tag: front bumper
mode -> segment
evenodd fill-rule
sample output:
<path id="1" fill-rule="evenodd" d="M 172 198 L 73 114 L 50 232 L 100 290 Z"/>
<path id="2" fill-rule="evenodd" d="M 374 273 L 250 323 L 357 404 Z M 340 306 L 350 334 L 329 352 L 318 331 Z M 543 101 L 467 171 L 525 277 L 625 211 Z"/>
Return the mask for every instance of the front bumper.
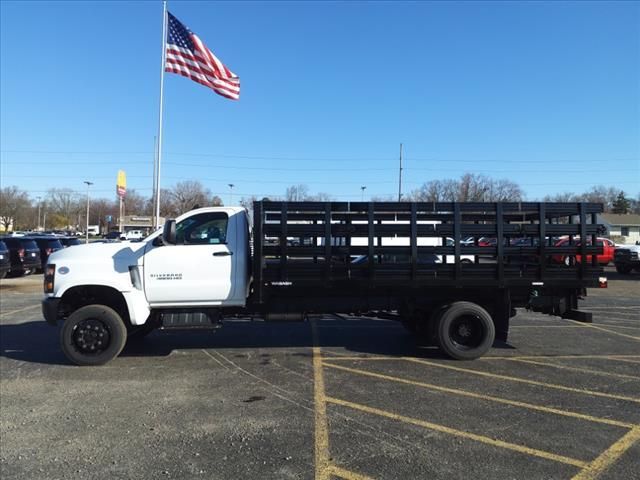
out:
<path id="1" fill-rule="evenodd" d="M 47 297 L 42 300 L 42 312 L 45 319 L 49 324 L 55 326 L 57 322 L 58 316 L 58 308 L 61 298 Z"/>

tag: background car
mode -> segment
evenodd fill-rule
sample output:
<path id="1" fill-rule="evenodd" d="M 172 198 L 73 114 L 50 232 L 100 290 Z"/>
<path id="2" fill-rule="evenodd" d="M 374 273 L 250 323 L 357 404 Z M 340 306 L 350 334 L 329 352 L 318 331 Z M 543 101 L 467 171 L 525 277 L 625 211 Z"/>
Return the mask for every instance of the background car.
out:
<path id="1" fill-rule="evenodd" d="M 40 269 L 44 270 L 48 260 L 49 255 L 54 252 L 60 250 L 64 248 L 63 244 L 60 241 L 58 237 L 35 236 L 37 237 L 27 237 L 34 241 L 37 245 L 39 249 L 41 262 Z"/>
<path id="2" fill-rule="evenodd" d="M 64 248 L 66 248 L 72 246 L 81 245 L 82 243 L 79 238 L 75 237 L 61 237 L 57 239 L 63 244 Z"/>
<path id="3" fill-rule="evenodd" d="M 145 237 L 144 236 L 143 232 L 140 230 L 129 230 L 131 231 L 127 231 L 124 235 L 125 240 L 141 240 Z"/>
<path id="4" fill-rule="evenodd" d="M 604 238 L 596 238 L 596 246 L 603 246 L 603 252 L 597 255 L 597 262 L 604 267 L 614 260 L 615 248 L 615 244 L 612 240 Z M 581 262 L 581 255 L 555 255 L 551 258 L 557 263 L 562 263 L 569 265 L 574 257 L 576 262 Z M 569 245 L 569 238 L 566 237 L 560 240 L 554 245 L 557 247 Z M 574 245 L 577 247 L 581 245 L 581 241 L 578 239 L 574 239 Z M 587 255 L 587 262 L 591 263 L 592 255 Z M 592 243 L 590 237 L 586 242 L 589 247 Z"/>
<path id="5" fill-rule="evenodd" d="M 6 245 L 9 251 L 11 265 L 9 273 L 9 276 L 14 276 L 27 275 L 41 267 L 40 250 L 38 246 L 31 238 L 17 237 L 3 237 L 2 240 Z"/>
<path id="6" fill-rule="evenodd" d="M 9 271 L 11 264 L 10 257 L 10 253 L 6 245 L 3 241 L 0 241 L 0 279 L 4 278 Z"/>
<path id="7" fill-rule="evenodd" d="M 120 240 L 123 235 L 123 233 L 119 231 L 111 231 L 104 235 L 104 239 L 111 240 Z"/>

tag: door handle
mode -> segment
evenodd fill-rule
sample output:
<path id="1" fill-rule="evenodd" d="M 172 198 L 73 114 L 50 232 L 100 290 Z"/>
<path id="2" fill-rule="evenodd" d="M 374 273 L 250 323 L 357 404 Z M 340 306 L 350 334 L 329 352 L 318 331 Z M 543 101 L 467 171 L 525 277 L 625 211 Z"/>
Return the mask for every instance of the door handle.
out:
<path id="1" fill-rule="evenodd" d="M 225 251 L 221 251 L 219 252 L 215 252 L 214 251 L 213 256 L 229 256 L 233 255 L 233 252 Z"/>

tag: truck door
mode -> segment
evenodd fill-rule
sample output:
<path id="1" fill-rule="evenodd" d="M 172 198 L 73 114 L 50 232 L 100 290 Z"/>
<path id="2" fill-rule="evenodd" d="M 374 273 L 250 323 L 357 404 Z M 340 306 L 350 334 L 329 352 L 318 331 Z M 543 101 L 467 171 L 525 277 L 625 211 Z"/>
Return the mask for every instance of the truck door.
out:
<path id="1" fill-rule="evenodd" d="M 176 225 L 176 245 L 165 246 L 148 244 L 144 259 L 144 285 L 147 301 L 154 305 L 205 304 L 226 304 L 233 303 L 235 251 L 236 238 L 234 228 L 230 227 L 229 216 L 223 212 L 205 212 L 185 218 Z"/>

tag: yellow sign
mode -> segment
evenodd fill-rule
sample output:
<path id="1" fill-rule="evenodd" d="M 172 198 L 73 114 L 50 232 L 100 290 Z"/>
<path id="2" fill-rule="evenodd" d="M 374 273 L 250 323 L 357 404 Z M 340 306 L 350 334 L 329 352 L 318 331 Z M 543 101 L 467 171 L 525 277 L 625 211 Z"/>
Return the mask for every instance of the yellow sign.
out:
<path id="1" fill-rule="evenodd" d="M 126 175 L 124 171 L 119 169 L 117 179 L 117 192 L 118 196 L 123 197 L 125 196 L 126 192 Z"/>

